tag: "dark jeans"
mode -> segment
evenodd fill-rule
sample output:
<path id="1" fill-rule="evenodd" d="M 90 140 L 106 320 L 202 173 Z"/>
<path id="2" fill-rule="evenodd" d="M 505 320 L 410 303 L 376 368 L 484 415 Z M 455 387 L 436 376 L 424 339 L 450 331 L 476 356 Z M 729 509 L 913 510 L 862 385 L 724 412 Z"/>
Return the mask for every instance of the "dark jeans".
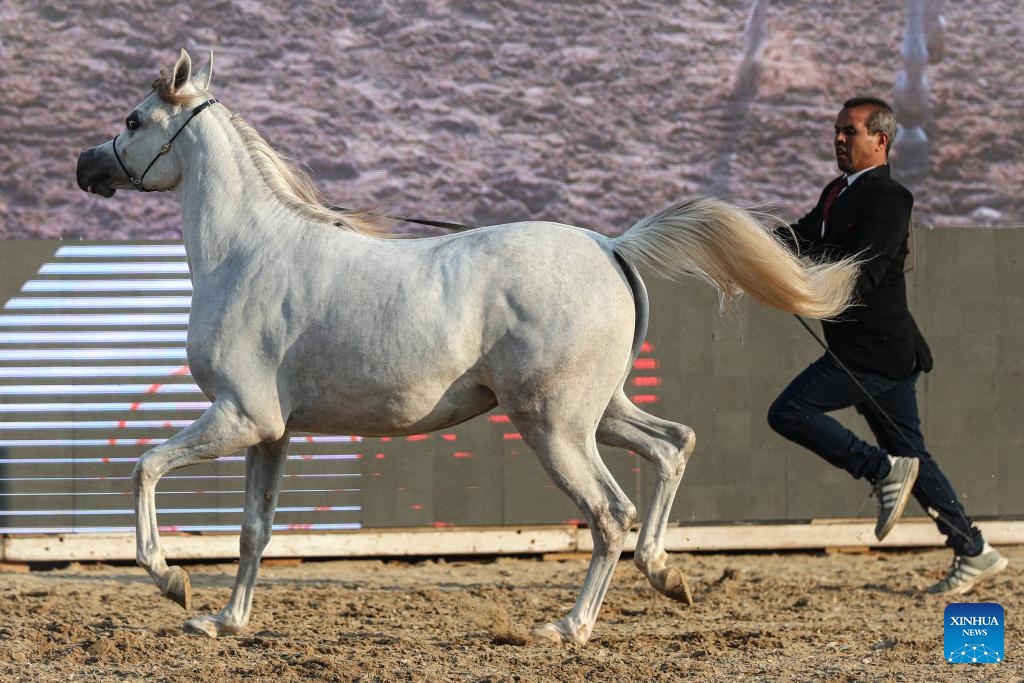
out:
<path id="1" fill-rule="evenodd" d="M 904 380 L 891 379 L 857 367 L 846 365 L 865 391 L 862 391 L 831 355 L 826 353 L 797 376 L 773 403 L 768 412 L 768 423 L 777 433 L 817 454 L 833 465 L 845 469 L 855 478 L 876 482 L 889 473 L 888 454 L 920 458 L 920 470 L 912 494 L 927 512 L 938 512 L 937 527 L 947 538 L 946 544 L 960 555 L 974 556 L 981 552 L 983 545 L 982 535 L 967 515 L 952 486 L 926 448 L 921 430 L 916 395 L 916 384 L 919 372 Z M 875 437 L 877 445 L 864 441 L 826 413 L 853 406 L 866 420 Z M 892 424 L 873 407 L 864 394 L 868 393 L 888 416 Z"/>

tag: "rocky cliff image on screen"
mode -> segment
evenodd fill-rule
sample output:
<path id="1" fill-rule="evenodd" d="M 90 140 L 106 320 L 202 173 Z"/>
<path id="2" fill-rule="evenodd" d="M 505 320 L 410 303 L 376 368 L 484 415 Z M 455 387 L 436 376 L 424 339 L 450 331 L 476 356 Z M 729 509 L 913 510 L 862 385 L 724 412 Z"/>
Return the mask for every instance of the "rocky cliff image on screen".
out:
<path id="1" fill-rule="evenodd" d="M 0 173 L 9 180 L 0 189 L 0 237 L 105 240 L 178 238 L 178 207 L 166 197 L 126 193 L 113 202 L 85 196 L 74 185 L 76 151 L 97 144 L 96 129 L 117 133 L 126 116 L 96 121 L 141 96 L 137 85 L 155 78 L 168 53 L 182 46 L 198 55 L 212 49 L 227 78 L 215 95 L 254 125 L 275 147 L 308 166 L 330 203 L 481 225 L 542 217 L 612 233 L 671 201 L 708 193 L 767 206 L 793 220 L 807 210 L 824 180 L 836 174 L 829 134 L 838 104 L 851 95 L 869 93 L 895 101 L 904 129 L 894 151 L 895 172 L 916 192 L 915 223 L 920 227 L 1014 226 L 1023 223 L 1020 178 L 1024 170 L 1024 124 L 1013 106 L 1024 99 L 1024 82 L 1016 74 L 1024 49 L 1024 30 L 1018 4 L 1010 0 L 958 3 L 899 0 L 882 3 L 777 2 L 752 0 L 709 3 L 645 0 L 629 3 L 356 2 L 299 4 L 286 9 L 262 3 L 197 3 L 171 8 L 146 0 L 139 2 L 88 2 L 61 8 L 26 2 L 0 7 Z"/>

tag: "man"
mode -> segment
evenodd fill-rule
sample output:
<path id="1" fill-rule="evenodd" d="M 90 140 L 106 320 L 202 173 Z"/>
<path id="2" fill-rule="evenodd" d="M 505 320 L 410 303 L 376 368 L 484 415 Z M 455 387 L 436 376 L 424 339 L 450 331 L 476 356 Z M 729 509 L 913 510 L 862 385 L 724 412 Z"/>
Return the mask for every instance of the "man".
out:
<path id="1" fill-rule="evenodd" d="M 890 177 L 888 154 L 896 129 L 896 118 L 890 106 L 877 98 L 861 97 L 846 101 L 835 122 L 834 149 L 841 176 L 826 185 L 814 209 L 780 235 L 803 254 L 822 260 L 856 256 L 864 262 L 856 286 L 858 305 L 846 310 L 839 320 L 822 322 L 829 350 L 794 379 L 769 408 L 768 422 L 776 432 L 873 485 L 879 508 L 875 534 L 881 541 L 900 518 L 911 493 L 934 519 L 956 556 L 947 576 L 927 589 L 929 593 L 966 594 L 980 581 L 1004 570 L 1008 561 L 987 544 L 966 513 L 948 479 L 926 449 L 921 431 L 915 388 L 919 374 L 932 368 L 930 351 L 907 306 L 904 270 L 913 197 L 910 191 Z M 875 437 L 875 444 L 864 441 L 826 413 L 851 406 L 863 415 Z"/>

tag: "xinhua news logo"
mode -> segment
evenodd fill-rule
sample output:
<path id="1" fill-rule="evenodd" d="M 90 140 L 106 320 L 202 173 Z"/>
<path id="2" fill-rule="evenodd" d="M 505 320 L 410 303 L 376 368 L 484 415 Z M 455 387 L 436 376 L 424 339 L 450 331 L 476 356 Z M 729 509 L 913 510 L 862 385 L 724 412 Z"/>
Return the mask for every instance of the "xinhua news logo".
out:
<path id="1" fill-rule="evenodd" d="M 994 603 L 952 603 L 947 606 L 944 613 L 944 654 L 947 662 L 955 664 L 991 664 L 1003 662 L 1004 657 L 1004 611 L 1001 605 Z"/>

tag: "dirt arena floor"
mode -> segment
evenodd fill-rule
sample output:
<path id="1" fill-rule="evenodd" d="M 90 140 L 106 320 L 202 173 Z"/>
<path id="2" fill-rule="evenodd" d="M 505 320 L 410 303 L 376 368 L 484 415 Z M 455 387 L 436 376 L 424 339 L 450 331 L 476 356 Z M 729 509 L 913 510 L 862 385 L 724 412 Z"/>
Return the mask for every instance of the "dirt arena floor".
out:
<path id="1" fill-rule="evenodd" d="M 941 575 L 950 557 L 940 550 L 862 553 L 704 554 L 676 556 L 690 577 L 696 603 L 687 609 L 657 595 L 627 560 L 620 563 L 592 641 L 583 647 L 530 642 L 528 627 L 560 616 L 573 602 L 585 570 L 585 557 L 480 560 L 272 562 L 263 568 L 248 632 L 216 640 L 183 634 L 181 608 L 161 598 L 143 571 L 135 566 L 81 565 L 29 573 L 7 565 L 0 574 L 0 680 L 7 681 L 500 681 L 927 681 L 1024 681 L 1024 546 L 1003 549 L 1012 562 L 1009 569 L 968 596 L 972 602 L 999 602 L 1005 609 L 1006 662 L 994 665 L 951 665 L 943 662 L 943 612 L 950 599 L 923 595 L 918 591 Z M 197 611 L 218 610 L 227 599 L 235 570 L 232 564 L 191 565 Z"/>

